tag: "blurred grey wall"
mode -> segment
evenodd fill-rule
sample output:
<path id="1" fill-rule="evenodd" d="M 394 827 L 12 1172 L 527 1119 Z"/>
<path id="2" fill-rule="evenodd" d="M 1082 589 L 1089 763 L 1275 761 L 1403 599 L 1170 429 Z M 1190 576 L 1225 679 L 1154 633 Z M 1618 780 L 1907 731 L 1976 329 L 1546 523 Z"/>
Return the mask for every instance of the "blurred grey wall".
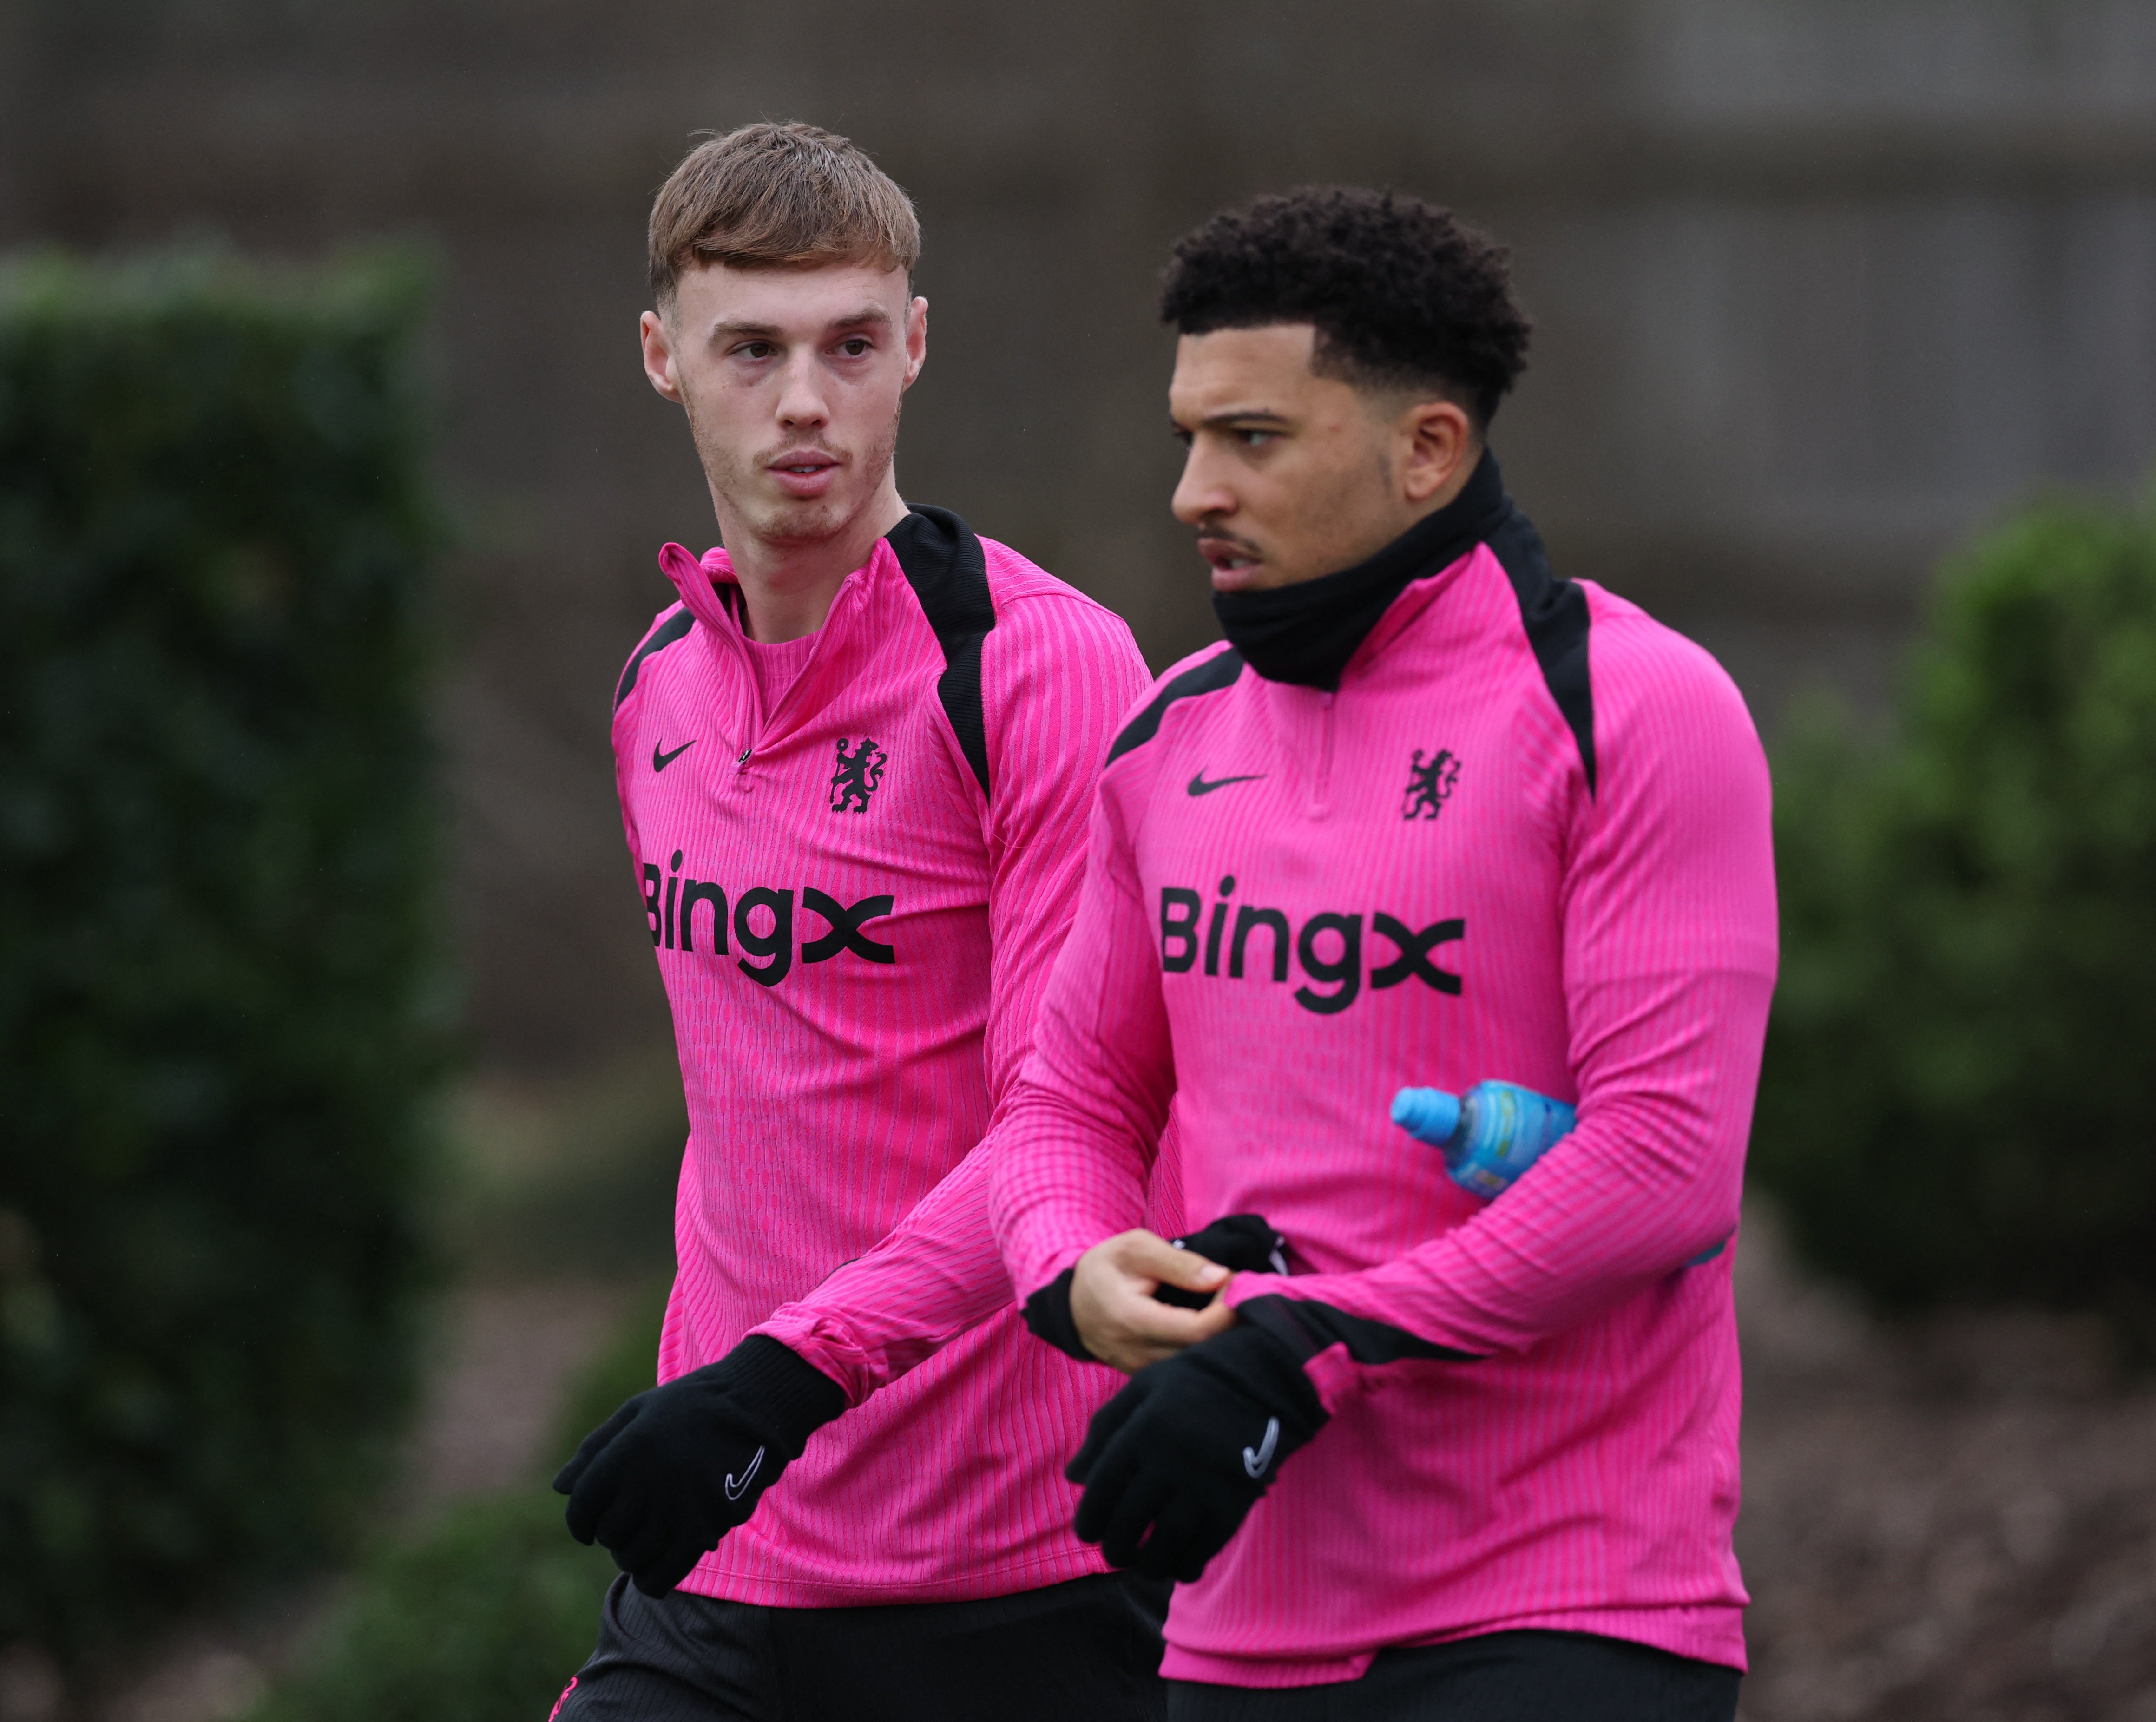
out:
<path id="1" fill-rule="evenodd" d="M 1559 566 L 1633 596 L 1722 655 L 1768 728 L 1794 687 L 1824 678 L 1876 699 L 1942 548 L 2043 482 L 2131 486 L 2156 450 L 2156 0 L 1115 0 L 1057 7 L 960 0 L 752 6 L 714 0 L 0 0 L 0 240 L 126 248 L 210 233 L 262 251 L 311 256 L 367 235 L 423 235 L 445 264 L 438 357 L 448 409 L 441 466 L 462 519 L 444 723 L 459 812 L 456 909 L 483 1056 L 507 1065 L 573 1066 L 667 1032 L 613 808 L 606 714 L 618 666 L 670 591 L 652 563 L 660 542 L 712 542 L 708 505 L 679 418 L 642 381 L 634 340 L 649 197 L 696 131 L 762 117 L 805 117 L 854 135 L 917 196 L 927 229 L 932 362 L 910 401 L 900 472 L 908 496 L 950 505 L 1125 613 L 1157 666 L 1212 637 L 1203 572 L 1164 509 L 1176 463 L 1161 404 L 1171 347 L 1151 314 L 1154 277 L 1169 240 L 1223 202 L 1312 179 L 1391 183 L 1452 203 L 1509 240 L 1538 331 L 1533 368 L 1494 434 L 1515 494 L 1543 526 Z"/>

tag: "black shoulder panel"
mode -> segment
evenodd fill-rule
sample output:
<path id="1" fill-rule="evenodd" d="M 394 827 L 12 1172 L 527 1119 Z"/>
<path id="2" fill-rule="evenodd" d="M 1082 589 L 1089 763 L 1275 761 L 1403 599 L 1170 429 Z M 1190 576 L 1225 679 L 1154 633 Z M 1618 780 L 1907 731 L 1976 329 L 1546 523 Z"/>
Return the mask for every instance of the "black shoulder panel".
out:
<path id="1" fill-rule="evenodd" d="M 1241 675 L 1245 662 L 1240 652 L 1231 648 L 1178 675 L 1164 686 L 1149 703 L 1116 738 L 1107 755 L 1107 763 L 1155 738 L 1167 708 L 1178 700 L 1222 689 L 1233 685 Z"/>
<path id="2" fill-rule="evenodd" d="M 614 705 L 617 710 L 635 686 L 644 659 L 685 637 L 694 627 L 693 615 L 685 606 L 653 630 L 635 651 L 624 669 L 618 686 Z"/>
<path id="3" fill-rule="evenodd" d="M 1553 576 L 1542 540 L 1531 522 L 1514 510 L 1486 540 L 1509 578 L 1519 604 L 1525 629 L 1550 692 L 1576 738 L 1590 794 L 1596 790 L 1597 772 L 1589 648 L 1589 615 L 1585 593 L 1576 583 Z"/>
<path id="4" fill-rule="evenodd" d="M 1480 1360 L 1476 1354 L 1429 1342 L 1392 1324 L 1348 1313 L 1323 1303 L 1282 1296 L 1254 1298 L 1237 1308 L 1238 1316 L 1288 1342 L 1305 1361 L 1336 1344 L 1343 1344 L 1355 1362 L 1378 1365 L 1412 1360 L 1471 1362 Z"/>
<path id="5" fill-rule="evenodd" d="M 959 516 L 947 510 L 923 505 L 916 506 L 886 537 L 942 650 L 947 666 L 938 685 L 939 696 L 964 756 L 986 794 L 989 787 L 981 664 L 983 638 L 997 624 L 980 541 Z"/>

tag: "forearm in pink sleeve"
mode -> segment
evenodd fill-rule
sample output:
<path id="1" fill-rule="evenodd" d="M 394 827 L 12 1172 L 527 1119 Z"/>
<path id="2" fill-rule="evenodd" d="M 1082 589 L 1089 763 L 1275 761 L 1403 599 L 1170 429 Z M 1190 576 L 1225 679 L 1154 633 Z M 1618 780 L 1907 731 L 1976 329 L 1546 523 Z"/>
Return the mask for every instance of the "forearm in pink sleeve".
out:
<path id="1" fill-rule="evenodd" d="M 992 1220 L 1014 1287 L 1021 1300 L 1052 1280 L 1095 1242 L 1143 1224 L 1147 1180 L 1173 1098 L 1175 1078 L 1158 958 L 1131 871 L 1111 795 L 1104 789 L 1096 815 L 1087 873 L 1075 919 L 1050 980 L 1034 1049 L 1002 1122 L 992 1190 Z"/>
<path id="2" fill-rule="evenodd" d="M 1042 1000 L 1074 915 L 1085 875 L 1097 777 L 1122 712 L 1147 685 L 1143 662 L 1125 625 L 1111 613 L 1065 598 L 1024 603 L 993 633 L 984 654 L 985 701 L 991 717 L 992 793 L 988 830 L 993 871 L 988 904 L 991 939 L 990 1011 L 983 1045 L 990 1100 L 999 1108 L 1009 1098 L 1034 1042 Z"/>
<path id="3" fill-rule="evenodd" d="M 1346 1339 L 1350 1357 L 1513 1353 L 1576 1325 L 1712 1248 L 1732 1233 L 1777 957 L 1769 788 L 1758 740 L 1733 686 L 1701 653 L 1634 657 L 1622 637 L 1607 642 L 1598 674 L 1598 738 L 1606 744 L 1599 789 L 1573 794 L 1563 810 L 1568 857 L 1562 909 L 1569 1060 L 1578 1087 L 1578 1125 L 1475 1219 L 1396 1260 L 1358 1273 L 1298 1277 L 1238 1277 L 1228 1297 L 1239 1308 L 1270 1293 L 1310 1301 L 1316 1340 Z"/>
<path id="4" fill-rule="evenodd" d="M 1721 971 L 1608 984 L 1594 1002 L 1633 1025 L 1608 1049 L 1617 1068 L 1582 1097 L 1579 1126 L 1473 1220 L 1396 1260 L 1360 1272 L 1295 1277 L 1240 1274 L 1227 1294 L 1232 1305 L 1281 1293 L 1350 1318 L 1337 1324 L 1319 1310 L 1306 1312 L 1319 1341 L 1344 1340 L 1358 1362 L 1444 1354 L 1475 1356 L 1517 1351 L 1579 1324 L 1727 1239 L 1737 1226 L 1745 1150 L 1772 975 Z M 1372 1334 L 1357 1338 L 1353 1323 L 1382 1325 L 1438 1352 Z"/>
<path id="5" fill-rule="evenodd" d="M 992 970 L 983 1059 L 996 1118 L 1006 1111 L 1081 891 L 1097 762 L 1104 757 L 1120 713 L 1146 683 L 1142 661 L 1121 620 L 1098 608 L 1061 597 L 1021 602 L 999 624 L 983 653 L 984 705 L 990 719 L 991 790 L 986 824 L 991 866 L 988 897 Z M 1010 1284 L 988 1221 L 989 1162 L 998 1133 L 992 1122 L 988 1135 L 870 1252 L 838 1268 L 806 1298 L 783 1307 L 757 1330 L 780 1340 L 843 1385 L 856 1404 L 1013 1302 Z"/>
<path id="6" fill-rule="evenodd" d="M 1013 1301 L 1009 1282 L 988 1222 L 989 1161 L 996 1139 L 984 1139 L 874 1251 L 838 1268 L 806 1298 L 782 1307 L 757 1330 L 783 1343 L 846 1390 L 850 1403 L 856 1405 Z"/>
<path id="7" fill-rule="evenodd" d="M 757 1331 L 770 1334 L 839 1383 L 855 1404 L 981 1320 L 1050 1281 L 1095 1241 L 1146 1223 L 1150 1178 L 1172 1101 L 1173 1076 L 1152 948 L 1143 930 L 1120 924 L 1130 901 L 1109 876 L 1092 870 L 1041 1009 L 1039 1042 L 988 1136 L 871 1252 L 839 1268 L 808 1298 L 783 1308 Z"/>

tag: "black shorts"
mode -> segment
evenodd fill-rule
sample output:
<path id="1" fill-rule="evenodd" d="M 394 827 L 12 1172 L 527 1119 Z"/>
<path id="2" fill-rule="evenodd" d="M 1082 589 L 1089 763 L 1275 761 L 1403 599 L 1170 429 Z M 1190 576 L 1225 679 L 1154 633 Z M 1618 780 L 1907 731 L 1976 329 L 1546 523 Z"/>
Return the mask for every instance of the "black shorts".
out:
<path id="1" fill-rule="evenodd" d="M 1735 1669 L 1609 1637 L 1558 1632 L 1512 1630 L 1432 1646 L 1382 1651 L 1363 1676 L 1353 1681 L 1284 1689 L 1252 1689 L 1181 1681 L 1168 1682 L 1169 1722 L 1733 1722 L 1741 1676 Z"/>
<path id="2" fill-rule="evenodd" d="M 980 1601 L 817 1608 L 781 1608 L 712 1599 L 680 1591 L 654 1600 L 619 1578 L 606 1596 L 597 1647 L 557 1706 L 554 1722 L 1163 1722 L 1166 1687 L 1158 1676 L 1168 1587 L 1122 1575 L 1102 1575 Z"/>

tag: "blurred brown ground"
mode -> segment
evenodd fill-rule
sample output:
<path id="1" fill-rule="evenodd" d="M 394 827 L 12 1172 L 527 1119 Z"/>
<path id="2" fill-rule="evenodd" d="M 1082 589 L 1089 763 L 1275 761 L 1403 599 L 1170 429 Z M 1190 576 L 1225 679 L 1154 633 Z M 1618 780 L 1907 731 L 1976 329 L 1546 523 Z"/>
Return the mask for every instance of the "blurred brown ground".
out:
<path id="1" fill-rule="evenodd" d="M 2020 1315 L 1943 1317 L 1902 1331 L 1884 1330 L 1790 1267 L 1768 1214 L 1752 1205 L 1737 1267 L 1746 1380 L 1744 1504 L 1736 1540 L 1754 1601 L 1746 1623 L 1753 1663 L 1741 1713 L 1748 1722 L 2156 1722 L 2156 1384 L 2116 1370 L 2101 1328 L 2071 1319 Z"/>

